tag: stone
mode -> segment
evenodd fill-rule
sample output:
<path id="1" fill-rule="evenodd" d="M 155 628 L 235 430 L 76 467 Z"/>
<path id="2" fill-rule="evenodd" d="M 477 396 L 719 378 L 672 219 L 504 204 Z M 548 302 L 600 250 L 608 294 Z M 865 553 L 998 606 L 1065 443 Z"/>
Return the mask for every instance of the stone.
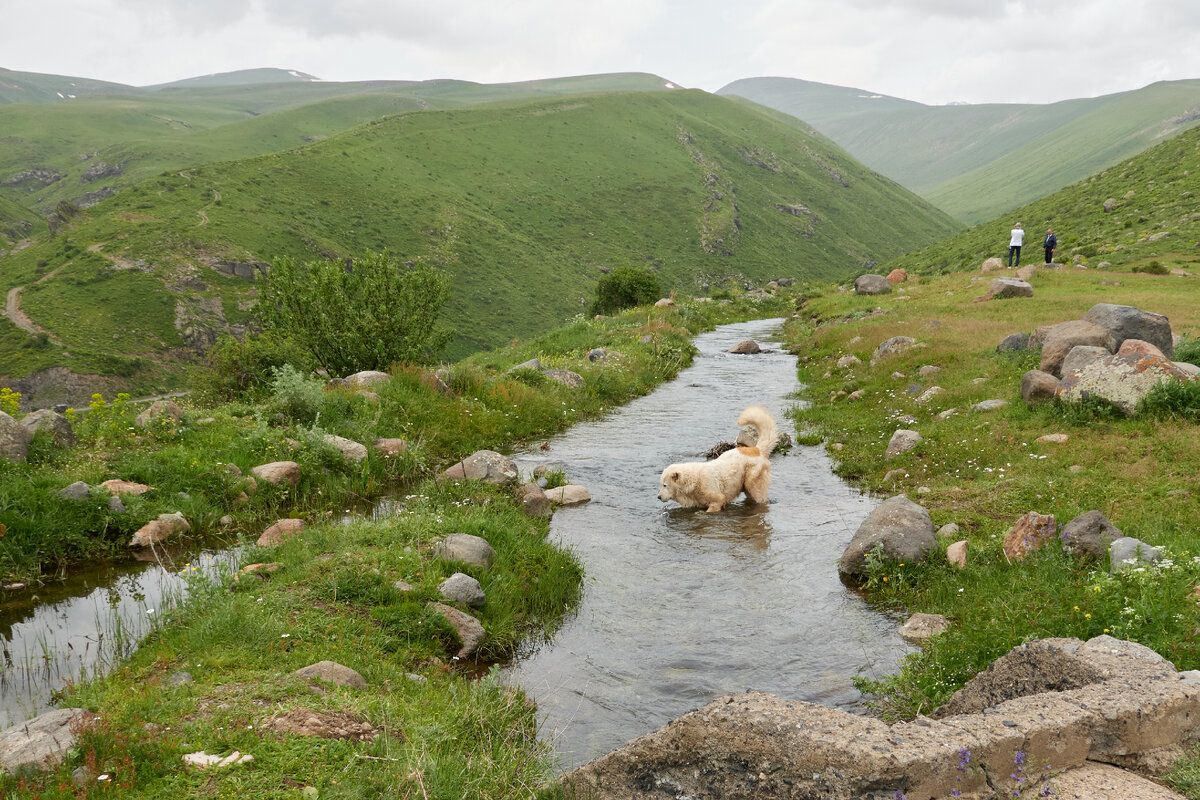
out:
<path id="1" fill-rule="evenodd" d="M 1030 333 L 1014 333 L 1005 336 L 997 346 L 996 351 L 1002 353 L 1009 353 L 1022 352 L 1032 349 L 1036 349 L 1036 343 L 1033 343 Z"/>
<path id="2" fill-rule="evenodd" d="M 441 473 L 438 480 L 479 480 L 496 485 L 515 481 L 519 474 L 515 462 L 499 453 L 489 450 L 480 450 L 453 465 Z"/>
<path id="3" fill-rule="evenodd" d="M 1138 774 L 1109 764 L 1087 761 L 1081 765 L 1055 775 L 1045 786 L 1052 788 L 1055 800 L 1185 800 L 1185 796 L 1177 793 L 1160 784 Z"/>
<path id="4" fill-rule="evenodd" d="M 1070 374 L 1065 374 L 1058 391 L 1058 399 L 1068 402 L 1081 402 L 1085 399 L 1101 399 L 1114 405 L 1126 414 L 1134 414 L 1141 400 L 1161 382 L 1169 380 L 1195 380 L 1174 366 L 1173 362 L 1156 356 L 1136 355 L 1112 355 L 1094 361 Z"/>
<path id="5" fill-rule="evenodd" d="M 946 557 L 949 564 L 961 570 L 966 569 L 967 565 L 968 544 L 968 540 L 959 540 L 949 545 L 946 550 Z"/>
<path id="6" fill-rule="evenodd" d="M 916 340 L 911 337 L 905 336 L 896 336 L 888 339 L 882 342 L 878 345 L 871 358 L 871 365 L 873 366 L 880 360 L 903 352 L 911 348 L 916 344 Z"/>
<path id="7" fill-rule="evenodd" d="M 456 602 L 477 608 L 482 607 L 486 602 L 485 594 L 478 580 L 464 573 L 456 572 L 439 584 L 438 589 L 443 598 L 451 602 Z"/>
<path id="8" fill-rule="evenodd" d="M 993 257 L 985 260 L 981 266 L 981 272 L 986 273 L 1002 271 L 1006 268 L 1004 261 L 1001 258 Z"/>
<path id="9" fill-rule="evenodd" d="M 435 543 L 431 552 L 433 557 L 452 562 L 457 562 L 479 567 L 490 568 L 494 562 L 496 555 L 495 551 L 485 539 L 474 535 L 462 533 L 454 533 Z"/>
<path id="10" fill-rule="evenodd" d="M 1024 280 L 1017 278 L 1000 277 L 992 280 L 987 293 L 982 297 L 985 300 L 1015 298 L 1020 297 L 1032 297 L 1034 293 L 1033 286 Z"/>
<path id="11" fill-rule="evenodd" d="M 32 437 L 32 432 L 5 412 L 0 411 L 0 459 L 6 459 L 17 462 L 22 462 L 26 461 Z"/>
<path id="12" fill-rule="evenodd" d="M 1016 270 L 1016 278 L 1022 281 L 1028 282 L 1037 275 L 1037 267 L 1034 265 L 1025 265 Z"/>
<path id="13" fill-rule="evenodd" d="M 348 388 L 357 389 L 365 389 L 378 386 L 389 381 L 391 376 L 385 372 L 373 370 L 366 370 L 357 372 L 342 379 L 342 384 Z"/>
<path id="14" fill-rule="evenodd" d="M 244 754 L 235 749 L 229 756 L 222 756 L 199 751 L 183 755 L 182 759 L 185 765 L 196 769 L 225 768 L 239 764 L 250 762 L 254 760 L 254 756 L 250 754 Z"/>
<path id="15" fill-rule="evenodd" d="M 541 487 L 534 483 L 527 483 L 520 486 L 517 493 L 525 514 L 532 517 L 549 517 L 552 513 L 552 503 Z"/>
<path id="16" fill-rule="evenodd" d="M 1064 526 L 1061 535 L 1063 549 L 1077 556 L 1095 559 L 1099 559 L 1109 552 L 1111 544 L 1125 535 L 1117 528 L 1098 510 L 1092 510 L 1076 517 Z"/>
<path id="17" fill-rule="evenodd" d="M 948 539 L 953 538 L 959 534 L 960 528 L 957 523 L 949 523 L 937 529 L 936 534 L 937 538 L 942 539 Z"/>
<path id="18" fill-rule="evenodd" d="M 676 305 L 674 300 L 670 298 L 662 298 L 654 303 L 654 307 L 673 307 Z"/>
<path id="19" fill-rule="evenodd" d="M 928 403 L 938 395 L 943 393 L 945 390 L 939 386 L 933 386 L 921 393 L 915 400 L 916 403 L 923 404 Z"/>
<path id="20" fill-rule="evenodd" d="M 1046 434 L 1037 438 L 1035 441 L 1038 443 L 1049 444 L 1065 444 L 1069 439 L 1068 434 L 1060 433 L 1054 433 L 1050 434 Z"/>
<path id="21" fill-rule="evenodd" d="M 892 290 L 892 285 L 885 276 L 874 274 L 867 274 L 858 277 L 854 283 L 854 290 L 856 294 L 863 295 L 877 295 L 890 293 Z"/>
<path id="22" fill-rule="evenodd" d="M 842 369 L 848 369 L 861 364 L 861 360 L 851 353 L 838 359 L 837 366 Z"/>
<path id="23" fill-rule="evenodd" d="M 949 621 L 945 616 L 938 614 L 915 613 L 899 628 L 898 635 L 907 641 L 917 643 L 923 643 L 949 628 Z"/>
<path id="24" fill-rule="evenodd" d="M 0 732 L 0 769 L 11 772 L 23 767 L 45 769 L 51 769 L 61 763 L 64 755 L 74 746 L 77 732 L 93 718 L 91 712 L 81 708 L 65 708 L 47 712 L 27 721 L 16 724 Z"/>
<path id="25" fill-rule="evenodd" d="M 888 273 L 886 279 L 889 283 L 898 284 L 906 281 L 908 277 L 907 271 L 901 268 L 897 268 Z"/>
<path id="26" fill-rule="evenodd" d="M 894 432 L 885 451 L 885 459 L 890 459 L 895 457 L 916 447 L 922 440 L 920 433 L 913 430 L 901 429 Z"/>
<path id="27" fill-rule="evenodd" d="M 1021 382 L 1021 394 L 1024 401 L 1031 405 L 1052 400 L 1057 396 L 1059 385 L 1059 379 L 1053 374 L 1039 370 L 1028 370 L 1023 374 Z"/>
<path id="28" fill-rule="evenodd" d="M 510 373 L 519 370 L 529 369 L 541 371 L 543 367 L 539 359 L 535 357 L 512 367 L 507 371 Z"/>
<path id="29" fill-rule="evenodd" d="M 21 419 L 20 424 L 32 434 L 42 430 L 48 431 L 55 446 L 65 448 L 72 448 L 76 442 L 76 437 L 69 421 L 65 416 L 50 409 L 41 409 L 32 412 Z"/>
<path id="30" fill-rule="evenodd" d="M 406 452 L 408 446 L 406 440 L 402 438 L 379 438 L 374 441 L 373 446 L 376 451 L 385 457 L 392 458 L 402 455 Z"/>
<path id="31" fill-rule="evenodd" d="M 293 461 L 277 461 L 256 466 L 251 469 L 251 474 L 258 479 L 274 485 L 287 484 L 294 488 L 298 485 L 301 477 L 301 470 L 299 464 Z"/>
<path id="32" fill-rule="evenodd" d="M 891 483 L 902 479 L 908 476 L 907 470 L 901 469 L 894 469 L 889 471 L 885 474 L 883 479 L 885 483 Z"/>
<path id="33" fill-rule="evenodd" d="M 360 463 L 367 458 L 368 453 L 365 445 L 343 437 L 326 433 L 321 437 L 324 443 L 339 451 L 345 463 L 352 465 Z"/>
<path id="34" fill-rule="evenodd" d="M 753 340 L 743 340 L 727 350 L 728 353 L 737 354 L 757 354 L 762 352 L 758 343 Z"/>
<path id="35" fill-rule="evenodd" d="M 995 411 L 1008 406 L 1008 401 L 1001 399 L 989 399 L 980 402 L 972 406 L 972 410 L 978 413 L 985 413 Z"/>
<path id="36" fill-rule="evenodd" d="M 157 544 L 178 533 L 184 533 L 191 530 L 190 524 L 181 512 L 162 513 L 155 519 L 145 524 L 135 532 L 128 544 L 129 547 L 147 547 Z"/>
<path id="37" fill-rule="evenodd" d="M 941 372 L 941 367 L 934 365 L 924 365 L 918 369 L 918 376 L 922 378 L 928 378 Z"/>
<path id="38" fill-rule="evenodd" d="M 368 684 L 364 677 L 355 670 L 330 660 L 324 660 L 293 671 L 292 676 L 308 679 L 318 679 L 341 686 L 353 688 L 366 688 Z"/>
<path id="39" fill-rule="evenodd" d="M 327 712 L 298 708 L 276 716 L 266 723 L 266 728 L 278 734 L 364 742 L 373 740 L 379 735 L 380 731 L 366 721 L 344 712 Z"/>
<path id="40" fill-rule="evenodd" d="M 468 658 L 475 653 L 486 637 L 486 631 L 481 623 L 471 615 L 447 605 L 440 603 L 431 603 L 430 608 L 444 617 L 456 631 L 461 645 L 454 657 L 458 659 Z"/>
<path id="41" fill-rule="evenodd" d="M 158 400 L 153 403 L 136 417 L 135 424 L 142 429 L 155 422 L 161 424 L 166 420 L 171 424 L 177 424 L 183 420 L 183 411 L 177 404 L 169 400 Z"/>
<path id="42" fill-rule="evenodd" d="M 264 530 L 257 540 L 256 545 L 260 547 L 275 547 L 294 537 L 304 529 L 304 520 L 297 518 L 288 518 L 278 520 Z"/>
<path id="43" fill-rule="evenodd" d="M 1081 319 L 1097 326 L 1106 331 L 1108 338 L 1104 345 L 1114 354 L 1126 339 L 1137 339 L 1150 343 L 1159 349 L 1167 359 L 1173 359 L 1174 349 L 1169 320 L 1165 316 L 1129 306 L 1104 303 L 1095 304 Z"/>
<path id="44" fill-rule="evenodd" d="M 1058 377 L 1062 376 L 1061 369 L 1062 363 L 1072 348 L 1081 345 L 1106 347 L 1110 337 L 1105 329 L 1091 322 L 1083 320 L 1073 320 L 1051 326 L 1045 331 L 1042 347 L 1040 370 Z"/>
<path id="45" fill-rule="evenodd" d="M 1132 537 L 1123 537 L 1113 541 L 1109 547 L 1110 567 L 1113 572 L 1131 568 L 1136 568 L 1141 564 L 1157 562 L 1161 557 L 1159 549 Z"/>
<path id="46" fill-rule="evenodd" d="M 568 484 L 545 490 L 546 495 L 552 503 L 565 506 L 582 504 L 591 500 L 590 494 L 586 488 L 581 485 Z"/>
<path id="47" fill-rule="evenodd" d="M 581 388 L 585 385 L 585 381 L 583 377 L 577 373 L 569 370 L 561 369 L 545 369 L 542 372 L 547 378 L 572 388 Z"/>
<path id="48" fill-rule="evenodd" d="M 1161 358 L 1166 358 L 1165 354 L 1157 347 L 1151 343 L 1136 339 L 1125 339 L 1115 353 L 1118 355 L 1128 355 L 1132 354 L 1143 355 L 1152 355 Z"/>
<path id="49" fill-rule="evenodd" d="M 857 577 L 866 573 L 866 554 L 882 543 L 884 558 L 898 562 L 913 562 L 927 558 L 936 546 L 936 537 L 932 522 L 926 509 L 909 500 L 903 495 L 898 495 L 885 501 L 871 511 L 855 533 L 840 559 L 838 569 L 841 576 Z"/>
<path id="50" fill-rule="evenodd" d="M 89 497 L 92 487 L 84 481 L 77 481 L 58 491 L 57 496 L 64 499 L 83 500 Z"/>
<path id="51" fill-rule="evenodd" d="M 96 487 L 118 496 L 139 496 L 153 489 L 153 487 L 144 484 L 117 479 L 110 479 L 101 483 Z"/>
<path id="52" fill-rule="evenodd" d="M 1021 517 L 1006 534 L 1003 541 L 1003 549 L 1006 559 L 1013 561 L 1023 560 L 1031 553 L 1041 549 L 1049 541 L 1054 539 L 1058 533 L 1056 520 L 1053 515 L 1043 515 L 1031 510 Z"/>
<path id="53" fill-rule="evenodd" d="M 1076 376 L 1093 363 L 1109 357 L 1111 353 L 1104 347 L 1080 345 L 1072 348 L 1064 359 L 1060 371 L 1063 378 L 1070 376 Z"/>

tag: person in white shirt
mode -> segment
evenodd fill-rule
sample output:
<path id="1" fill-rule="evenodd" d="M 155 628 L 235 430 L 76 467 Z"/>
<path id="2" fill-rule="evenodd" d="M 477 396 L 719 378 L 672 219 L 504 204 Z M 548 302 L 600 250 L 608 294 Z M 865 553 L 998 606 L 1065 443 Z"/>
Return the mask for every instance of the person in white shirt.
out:
<path id="1" fill-rule="evenodd" d="M 1011 232 L 1008 259 L 1008 267 L 1014 266 L 1014 254 L 1015 256 L 1015 265 L 1019 267 L 1021 248 L 1023 243 L 1024 231 L 1021 223 L 1017 222 Z"/>

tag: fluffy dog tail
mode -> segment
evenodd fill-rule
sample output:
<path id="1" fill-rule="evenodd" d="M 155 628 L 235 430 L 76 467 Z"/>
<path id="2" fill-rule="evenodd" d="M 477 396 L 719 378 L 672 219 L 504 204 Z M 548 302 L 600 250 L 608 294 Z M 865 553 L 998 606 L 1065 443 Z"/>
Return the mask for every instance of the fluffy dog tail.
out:
<path id="1" fill-rule="evenodd" d="M 758 437 L 756 445 L 764 457 L 769 457 L 781 438 L 775 421 L 769 412 L 761 406 L 752 406 L 747 408 L 742 412 L 737 421 L 737 425 L 753 425 L 757 432 Z"/>

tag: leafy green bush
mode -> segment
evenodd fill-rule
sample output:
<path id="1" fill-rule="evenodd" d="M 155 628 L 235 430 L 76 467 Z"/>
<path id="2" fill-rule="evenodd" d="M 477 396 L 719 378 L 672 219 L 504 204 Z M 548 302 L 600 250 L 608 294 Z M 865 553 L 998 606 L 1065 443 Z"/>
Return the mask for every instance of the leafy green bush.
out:
<path id="1" fill-rule="evenodd" d="M 364 370 L 386 370 L 395 363 L 426 363 L 450 340 L 450 332 L 438 330 L 438 318 L 449 296 L 449 279 L 443 272 L 424 266 L 405 267 L 385 254 L 373 254 L 346 264 L 341 261 L 314 261 L 299 265 L 287 258 L 278 259 L 267 274 L 256 309 L 266 326 L 305 350 L 331 375 L 342 376 Z"/>
<path id="2" fill-rule="evenodd" d="M 268 421 L 282 416 L 287 421 L 305 424 L 313 424 L 321 411 L 325 395 L 324 389 L 321 383 L 297 370 L 287 363 L 281 367 L 272 369 L 271 396 L 266 405 L 265 411 Z"/>
<path id="3" fill-rule="evenodd" d="M 1188 337 L 1184 337 L 1174 349 L 1174 360 L 1181 361 L 1194 364 L 1200 367 L 1200 339 Z"/>
<path id="4" fill-rule="evenodd" d="M 1164 275 L 1169 274 L 1169 269 L 1157 260 L 1152 260 L 1146 264 L 1133 267 L 1132 272 L 1159 275 Z"/>
<path id="5" fill-rule="evenodd" d="M 592 314 L 610 314 L 624 309 L 655 302 L 663 295 L 656 276 L 647 269 L 626 266 L 617 268 L 601 278 L 597 285 L 595 300 L 592 307 Z"/>
<path id="6" fill-rule="evenodd" d="M 1139 403 L 1138 412 L 1161 418 L 1177 418 L 1195 422 L 1200 421 L 1200 381 L 1169 380 L 1158 383 Z"/>
<path id="7" fill-rule="evenodd" d="M 246 394 L 267 389 L 274 379 L 273 371 L 287 364 L 306 371 L 315 366 L 311 356 L 291 340 L 267 332 L 257 336 L 247 335 L 242 341 L 232 336 L 223 337 L 208 351 L 208 366 L 198 369 L 194 382 L 201 393 L 216 399 L 234 399 Z"/>

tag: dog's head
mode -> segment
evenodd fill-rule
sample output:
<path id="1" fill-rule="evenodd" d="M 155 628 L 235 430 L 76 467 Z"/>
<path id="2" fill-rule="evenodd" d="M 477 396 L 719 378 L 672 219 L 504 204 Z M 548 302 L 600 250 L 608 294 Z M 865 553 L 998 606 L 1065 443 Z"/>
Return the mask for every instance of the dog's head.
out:
<path id="1" fill-rule="evenodd" d="M 664 469 L 660 479 L 660 491 L 657 498 L 664 502 L 675 498 L 675 488 L 680 478 L 680 471 L 673 466 Z"/>

